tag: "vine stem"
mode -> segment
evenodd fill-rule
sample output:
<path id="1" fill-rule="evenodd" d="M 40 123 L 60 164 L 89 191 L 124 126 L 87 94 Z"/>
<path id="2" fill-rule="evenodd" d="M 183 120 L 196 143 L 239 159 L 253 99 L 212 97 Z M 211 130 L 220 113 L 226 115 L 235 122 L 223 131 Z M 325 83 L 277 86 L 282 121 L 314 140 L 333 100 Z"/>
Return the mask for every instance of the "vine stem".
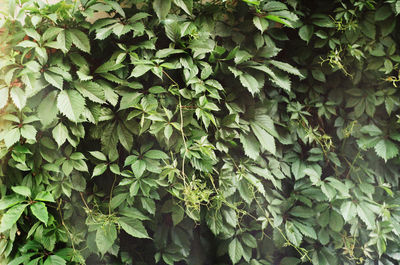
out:
<path id="1" fill-rule="evenodd" d="M 109 215 L 111 215 L 111 202 L 113 194 L 114 186 L 115 188 L 116 178 L 117 180 L 116 174 L 114 174 L 114 178 L 112 186 L 110 192 L 109 205 L 108 209 L 109 207 Z"/>
<path id="2" fill-rule="evenodd" d="M 81 198 L 84 203 L 86 208 L 90 211 L 90 207 L 87 205 L 86 200 L 85 200 L 82 192 L 80 192 L 80 194 Z"/>
<path id="3" fill-rule="evenodd" d="M 62 201 L 61 198 L 58 202 L 57 210 L 59 214 L 61 219 L 61 223 L 66 230 L 69 236 L 71 241 L 71 245 L 75 253 L 76 249 L 73 241 L 73 237 L 72 234 L 66 225 L 64 221 L 64 220 L 61 210 L 61 205 Z"/>
<path id="4" fill-rule="evenodd" d="M 179 102 L 180 122 L 180 128 L 182 139 L 184 145 L 185 151 L 183 155 L 182 162 L 182 167 L 181 172 L 183 180 L 185 186 L 187 185 L 186 182 L 185 165 L 186 155 L 188 151 L 187 143 L 185 137 L 184 131 L 183 130 L 184 124 L 183 113 L 182 108 L 183 108 L 181 100 L 181 96 L 179 94 Z M 175 86 L 179 89 L 179 85 L 166 71 L 162 70 L 163 74 L 164 74 L 173 82 Z"/>

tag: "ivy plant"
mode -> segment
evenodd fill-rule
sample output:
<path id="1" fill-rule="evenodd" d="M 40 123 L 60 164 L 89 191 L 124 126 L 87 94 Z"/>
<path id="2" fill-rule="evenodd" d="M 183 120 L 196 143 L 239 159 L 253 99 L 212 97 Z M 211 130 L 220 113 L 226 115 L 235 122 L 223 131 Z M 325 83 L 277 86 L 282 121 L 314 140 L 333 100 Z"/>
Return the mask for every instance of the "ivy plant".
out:
<path id="1" fill-rule="evenodd" d="M 86 0 L 74 1 L 8 0 L 7 11 L 1 12 L 0 20 L 0 263 L 13 265 L 120 264 L 221 264 L 282 265 L 397 264 L 400 259 L 400 196 L 399 188 L 400 149 L 400 69 L 399 0 L 374 1 L 236 0 Z"/>

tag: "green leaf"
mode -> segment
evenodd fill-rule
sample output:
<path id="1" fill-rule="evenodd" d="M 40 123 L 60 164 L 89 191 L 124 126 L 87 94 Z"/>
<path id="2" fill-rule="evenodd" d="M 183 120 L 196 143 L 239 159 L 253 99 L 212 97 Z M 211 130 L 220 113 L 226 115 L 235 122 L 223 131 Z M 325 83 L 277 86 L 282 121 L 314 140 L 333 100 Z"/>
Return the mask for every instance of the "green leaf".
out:
<path id="1" fill-rule="evenodd" d="M 259 157 L 260 147 L 260 145 L 258 141 L 254 136 L 253 134 L 249 134 L 247 135 L 243 133 L 241 134 L 240 135 L 240 142 L 242 143 L 245 154 L 249 157 L 255 160 Z"/>
<path id="2" fill-rule="evenodd" d="M 273 154 L 275 154 L 276 150 L 275 141 L 273 137 L 267 132 L 255 123 L 251 123 L 251 127 L 253 131 L 260 143 L 263 148 Z"/>
<path id="3" fill-rule="evenodd" d="M 390 6 L 391 5 L 382 5 L 377 11 L 376 9 L 375 16 L 375 21 L 382 21 L 386 19 L 393 14 L 392 10 Z"/>
<path id="4" fill-rule="evenodd" d="M 130 235 L 137 238 L 150 238 L 146 230 L 141 221 L 130 218 L 120 218 L 118 221 L 118 222 L 124 231 Z"/>
<path id="5" fill-rule="evenodd" d="M 85 108 L 85 100 L 77 91 L 71 90 L 62 90 L 58 96 L 57 101 L 57 106 L 61 113 L 63 114 L 69 119 L 74 122 L 77 122 L 80 116 L 83 112 Z"/>
<path id="6" fill-rule="evenodd" d="M 46 260 L 43 265 L 66 265 L 67 263 L 68 262 L 59 256 L 57 255 L 50 255 Z"/>
<path id="7" fill-rule="evenodd" d="M 368 229 L 373 229 L 375 226 L 375 217 L 374 213 L 370 210 L 368 206 L 365 205 L 365 203 L 359 203 L 361 204 L 357 205 L 357 214 L 360 218 L 367 226 Z"/>
<path id="8" fill-rule="evenodd" d="M 38 193 L 34 199 L 35 200 L 50 202 L 55 202 L 54 198 L 53 197 L 50 193 L 51 192 L 46 191 L 42 191 Z"/>
<path id="9" fill-rule="evenodd" d="M 397 144 L 392 141 L 388 139 L 382 139 L 374 146 L 375 151 L 379 157 L 383 158 L 386 163 L 388 161 L 386 160 L 396 157 L 399 153 L 399 149 L 397 146 Z"/>
<path id="10" fill-rule="evenodd" d="M 94 82 L 78 82 L 76 83 L 75 84 L 75 88 L 85 97 L 94 102 L 102 104 L 105 103 L 105 94 L 103 88 L 98 84 Z"/>
<path id="11" fill-rule="evenodd" d="M 373 124 L 368 124 L 370 125 L 363 126 L 360 130 L 361 133 L 367 134 L 371 136 L 379 136 L 383 134 L 382 130 L 375 125 Z"/>
<path id="12" fill-rule="evenodd" d="M 183 10 L 189 15 L 193 14 L 192 13 L 193 4 L 193 0 L 174 0 L 175 5 L 179 6 L 182 10 Z"/>
<path id="13" fill-rule="evenodd" d="M 244 73 L 239 76 L 239 77 L 241 84 L 246 88 L 247 88 L 250 93 L 254 96 L 254 94 L 259 93 L 258 81 L 251 75 L 246 73 Z"/>
<path id="14" fill-rule="evenodd" d="M 171 1 L 173 0 L 154 0 L 153 3 L 153 8 L 157 15 L 159 19 L 160 20 L 164 20 L 168 14 L 171 8 Z"/>
<path id="15" fill-rule="evenodd" d="M 90 42 L 86 34 L 81 31 L 77 29 L 69 29 L 68 31 L 67 29 L 67 34 L 71 39 L 73 44 L 79 49 L 85 52 L 90 53 Z"/>
<path id="16" fill-rule="evenodd" d="M 250 174 L 243 174 L 243 177 L 258 190 L 261 194 L 265 196 L 265 189 L 261 181 L 252 175 Z"/>
<path id="17" fill-rule="evenodd" d="M 145 161 L 141 160 L 136 160 L 131 166 L 133 172 L 136 177 L 139 178 L 141 177 L 146 169 L 146 165 Z"/>
<path id="18" fill-rule="evenodd" d="M 46 205 L 42 202 L 34 202 L 30 207 L 31 210 L 33 215 L 35 216 L 41 221 L 45 224 L 47 225 L 48 219 L 48 213 Z"/>
<path id="19" fill-rule="evenodd" d="M 106 171 L 107 167 L 108 167 L 106 163 L 102 163 L 100 164 L 99 164 L 94 167 L 92 177 L 101 175 Z"/>
<path id="20" fill-rule="evenodd" d="M 38 118 L 39 116 L 40 121 L 45 127 L 51 123 L 56 118 L 58 113 L 57 102 L 57 95 L 58 95 L 57 91 L 52 91 L 43 99 L 38 107 L 37 112 Z"/>
<path id="21" fill-rule="evenodd" d="M 167 159 L 170 157 L 167 154 L 159 150 L 151 150 L 147 151 L 144 155 L 144 157 L 146 157 L 152 159 Z"/>
<path id="22" fill-rule="evenodd" d="M 62 123 L 60 122 L 52 131 L 52 135 L 54 139 L 60 148 L 63 145 L 68 137 L 68 130 L 66 126 Z"/>
<path id="23" fill-rule="evenodd" d="M 299 230 L 304 236 L 306 236 L 315 240 L 317 239 L 317 235 L 314 229 L 311 225 L 306 225 L 300 222 L 294 221 L 293 222 L 293 223 Z"/>
<path id="24" fill-rule="evenodd" d="M 313 34 L 314 29 L 313 25 L 304 25 L 300 28 L 299 33 L 300 38 L 308 43 L 310 40 Z"/>
<path id="25" fill-rule="evenodd" d="M 19 87 L 15 86 L 16 87 L 12 87 L 10 93 L 11 98 L 18 109 L 21 110 L 25 107 L 27 99 L 25 92 Z"/>
<path id="26" fill-rule="evenodd" d="M 89 153 L 94 157 L 98 159 L 99 160 L 103 161 L 107 161 L 107 157 L 101 152 L 97 151 L 90 151 Z"/>
<path id="27" fill-rule="evenodd" d="M 239 262 L 243 255 L 243 248 L 240 242 L 237 238 L 235 238 L 229 243 L 228 250 L 229 256 L 233 264 L 235 264 Z"/>
<path id="28" fill-rule="evenodd" d="M 25 124 L 21 128 L 21 133 L 22 137 L 26 138 L 27 140 L 31 140 L 36 141 L 36 137 L 37 131 L 34 126 Z"/>
<path id="29" fill-rule="evenodd" d="M 4 108 L 7 104 L 8 103 L 9 89 L 8 87 L 4 87 L 0 88 L 0 110 Z"/>
<path id="30" fill-rule="evenodd" d="M 3 215 L 1 219 L 0 229 L 0 233 L 2 233 L 10 229 L 18 220 L 27 206 L 29 205 L 27 204 L 19 204 L 12 207 L 4 214 Z"/>
<path id="31" fill-rule="evenodd" d="M 44 72 L 44 79 L 49 83 L 55 87 L 61 90 L 63 89 L 63 77 L 59 75 L 49 71 L 45 71 L 47 72 Z"/>
<path id="32" fill-rule="evenodd" d="M 150 65 L 140 64 L 141 65 L 136 65 L 134 69 L 132 71 L 130 77 L 135 77 L 135 78 L 139 77 L 143 75 L 150 70 L 155 67 L 154 65 Z"/>
<path id="33" fill-rule="evenodd" d="M 342 216 L 337 213 L 336 211 L 332 210 L 330 212 L 330 217 L 329 226 L 332 230 L 336 232 L 340 232 L 342 230 L 343 226 L 343 221 Z"/>
<path id="34" fill-rule="evenodd" d="M 119 3 L 114 1 L 104 1 L 109 5 L 116 11 L 124 18 L 125 18 L 125 13 Z"/>
<path id="35" fill-rule="evenodd" d="M 9 148 L 13 145 L 20 140 L 20 131 L 18 128 L 14 128 L 5 133 L 4 139 L 5 145 Z"/>
<path id="36" fill-rule="evenodd" d="M 235 64 L 240 64 L 247 61 L 251 58 L 252 58 L 252 55 L 250 54 L 246 51 L 242 50 L 238 50 L 235 55 L 235 56 L 234 60 Z"/>
<path id="37" fill-rule="evenodd" d="M 49 27 L 49 29 L 48 27 L 44 33 L 43 33 L 42 37 L 43 41 L 46 41 L 51 39 L 55 37 L 62 31 L 64 30 L 61 28 L 53 27 Z"/>
<path id="38" fill-rule="evenodd" d="M 255 237 L 249 233 L 243 233 L 241 236 L 241 238 L 244 244 L 251 248 L 257 248 L 257 241 Z"/>
<path id="39" fill-rule="evenodd" d="M 269 60 L 269 63 L 273 65 L 281 70 L 282 70 L 288 73 L 293 74 L 300 77 L 304 77 L 297 68 L 294 67 L 287 63 L 273 60 Z"/>
<path id="40" fill-rule="evenodd" d="M 222 210 L 222 214 L 224 217 L 227 223 L 231 225 L 231 226 L 235 228 L 237 226 L 238 220 L 235 209 L 229 208 L 228 209 L 224 209 Z"/>
<path id="41" fill-rule="evenodd" d="M 253 23 L 258 30 L 260 30 L 261 33 L 265 33 L 263 32 L 268 28 L 269 24 L 267 20 L 263 18 L 256 16 L 254 16 L 253 19 Z"/>
<path id="42" fill-rule="evenodd" d="M 16 193 L 21 195 L 25 197 L 29 197 L 31 196 L 31 192 L 30 188 L 29 188 L 25 186 L 14 186 L 10 188 Z"/>
<path id="43" fill-rule="evenodd" d="M 357 211 L 356 206 L 352 201 L 346 201 L 341 205 L 340 209 L 342 216 L 346 222 L 350 221 L 351 219 L 357 215 Z"/>
<path id="44" fill-rule="evenodd" d="M 0 201 L 0 210 L 2 210 L 2 211 L 19 203 L 25 201 L 20 196 L 16 195 L 7 195 L 3 197 L 2 197 Z"/>
<path id="45" fill-rule="evenodd" d="M 114 243 L 117 237 L 117 231 L 114 224 L 110 223 L 106 223 L 97 229 L 95 241 L 98 249 L 100 251 L 101 255 L 103 255 L 108 251 L 110 250 Z"/>
<path id="46" fill-rule="evenodd" d="M 296 265 L 302 262 L 301 261 L 301 260 L 297 258 L 291 257 L 286 257 L 282 259 L 279 265 Z"/>

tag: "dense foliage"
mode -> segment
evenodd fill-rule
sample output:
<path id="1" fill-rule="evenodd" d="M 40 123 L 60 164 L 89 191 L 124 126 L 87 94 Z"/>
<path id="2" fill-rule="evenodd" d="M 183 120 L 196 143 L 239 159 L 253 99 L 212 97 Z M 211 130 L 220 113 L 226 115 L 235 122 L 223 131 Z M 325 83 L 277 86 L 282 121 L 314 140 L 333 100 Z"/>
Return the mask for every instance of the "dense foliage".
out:
<path id="1" fill-rule="evenodd" d="M 268 0 L 191 0 L 63 1 L 52 5 L 39 0 L 10 0 L 9 11 L 1 18 L 0 95 L 0 217 L 0 263 L 13 265 L 114 264 L 291 264 L 333 265 L 338 264 L 396 264 L 400 257 L 399 127 L 400 29 L 397 16 L 400 11 L 400 1 L 346 0 L 289 0 L 280 2 Z"/>

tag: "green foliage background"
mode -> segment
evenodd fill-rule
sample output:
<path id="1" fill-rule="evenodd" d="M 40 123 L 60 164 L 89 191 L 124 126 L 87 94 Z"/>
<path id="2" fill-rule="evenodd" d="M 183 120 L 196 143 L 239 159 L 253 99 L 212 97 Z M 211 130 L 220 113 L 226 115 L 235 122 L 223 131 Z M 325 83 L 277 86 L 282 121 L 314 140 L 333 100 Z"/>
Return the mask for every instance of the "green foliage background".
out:
<path id="1" fill-rule="evenodd" d="M 0 96 L 0 217 L 0 263 L 13 265 L 114 264 L 312 264 L 316 265 L 355 264 L 397 264 L 400 259 L 399 124 L 399 25 L 400 1 L 346 0 L 290 0 L 284 1 L 256 0 L 202 1 L 192 0 L 62 1 L 53 5 L 37 0 L 12 1 L 1 19 Z"/>

